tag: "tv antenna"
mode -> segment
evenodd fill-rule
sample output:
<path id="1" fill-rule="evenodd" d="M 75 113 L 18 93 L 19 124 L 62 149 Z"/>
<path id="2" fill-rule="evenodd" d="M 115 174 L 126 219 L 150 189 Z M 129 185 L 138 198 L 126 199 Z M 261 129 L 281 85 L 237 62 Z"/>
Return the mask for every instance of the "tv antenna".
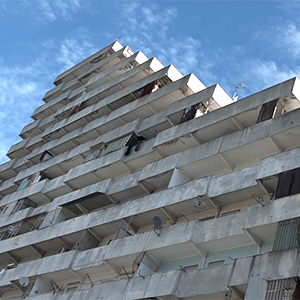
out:
<path id="1" fill-rule="evenodd" d="M 232 100 L 237 101 L 238 98 L 237 93 L 238 89 L 243 89 L 249 86 L 246 86 L 242 81 L 240 82 L 236 85 L 236 86 L 232 99 Z"/>

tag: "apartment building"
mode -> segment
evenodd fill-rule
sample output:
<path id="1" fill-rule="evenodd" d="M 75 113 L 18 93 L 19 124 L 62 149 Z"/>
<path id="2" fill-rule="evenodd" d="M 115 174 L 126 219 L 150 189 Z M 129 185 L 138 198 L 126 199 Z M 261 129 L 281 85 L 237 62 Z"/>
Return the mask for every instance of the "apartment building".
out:
<path id="1" fill-rule="evenodd" d="M 54 81 L 54 87 L 46 93 L 43 99 L 45 103 L 32 113 L 33 122 L 25 126 L 20 133 L 21 141 L 11 146 L 7 154 L 10 160 L 0 166 L 0 299 L 55 300 L 99 299 L 106 300 L 134 300 L 269 299 L 300 299 L 299 267 L 300 219 L 300 83 L 298 78 L 293 78 L 235 102 L 218 84 L 207 87 L 193 74 L 184 76 L 172 65 L 164 67 L 156 58 L 149 59 L 141 52 L 134 52 L 130 47 L 114 42 L 58 76 Z"/>

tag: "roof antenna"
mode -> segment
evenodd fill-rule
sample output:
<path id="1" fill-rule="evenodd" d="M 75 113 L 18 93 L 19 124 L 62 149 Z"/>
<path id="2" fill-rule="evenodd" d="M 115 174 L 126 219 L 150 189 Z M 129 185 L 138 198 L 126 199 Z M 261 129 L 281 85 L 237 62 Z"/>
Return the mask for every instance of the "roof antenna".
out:
<path id="1" fill-rule="evenodd" d="M 232 99 L 233 101 L 237 101 L 238 98 L 237 93 L 238 89 L 244 88 L 243 89 L 247 87 L 242 81 L 240 82 L 236 85 L 236 86 Z"/>

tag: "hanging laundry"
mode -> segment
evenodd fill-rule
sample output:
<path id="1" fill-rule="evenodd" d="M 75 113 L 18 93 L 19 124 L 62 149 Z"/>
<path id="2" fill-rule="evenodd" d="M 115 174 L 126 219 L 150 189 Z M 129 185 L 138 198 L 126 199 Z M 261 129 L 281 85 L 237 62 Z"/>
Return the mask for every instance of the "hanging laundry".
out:
<path id="1" fill-rule="evenodd" d="M 70 116 L 77 113 L 79 111 L 81 104 L 81 103 L 77 105 L 72 108 L 68 116 Z"/>
<path id="2" fill-rule="evenodd" d="M 195 117 L 198 107 L 198 104 L 196 104 L 191 106 L 187 108 L 186 108 L 183 114 L 179 124 L 183 123 L 192 119 Z"/>
<path id="3" fill-rule="evenodd" d="M 153 92 L 154 92 L 159 89 L 159 86 L 157 81 L 154 81 L 146 85 L 141 95 L 141 97 L 149 94 Z"/>

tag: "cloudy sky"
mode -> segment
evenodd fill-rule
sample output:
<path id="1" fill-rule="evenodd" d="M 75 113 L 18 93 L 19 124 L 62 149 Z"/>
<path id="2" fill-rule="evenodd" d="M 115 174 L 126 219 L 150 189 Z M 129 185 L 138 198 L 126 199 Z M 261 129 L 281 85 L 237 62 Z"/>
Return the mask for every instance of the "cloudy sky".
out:
<path id="1" fill-rule="evenodd" d="M 238 94 L 240 98 L 295 76 L 300 76 L 300 1 L 240 1 L 162 0 L 156 1 L 106 0 L 0 0 L 0 123 L 2 129 L 0 133 L 0 163 L 7 161 L 6 154 L 11 145 L 21 140 L 18 135 L 24 126 L 33 121 L 30 117 L 34 109 L 43 104 L 42 98 L 47 91 L 53 87 L 53 81 L 57 75 L 83 59 L 116 40 L 120 41 L 123 46 L 128 45 L 135 51 L 141 50 L 150 58 L 155 56 L 165 65 L 173 64 L 183 75 L 194 72 L 207 87 L 218 82 L 232 96 L 236 86 L 241 81 L 248 87 L 239 90 Z"/>

